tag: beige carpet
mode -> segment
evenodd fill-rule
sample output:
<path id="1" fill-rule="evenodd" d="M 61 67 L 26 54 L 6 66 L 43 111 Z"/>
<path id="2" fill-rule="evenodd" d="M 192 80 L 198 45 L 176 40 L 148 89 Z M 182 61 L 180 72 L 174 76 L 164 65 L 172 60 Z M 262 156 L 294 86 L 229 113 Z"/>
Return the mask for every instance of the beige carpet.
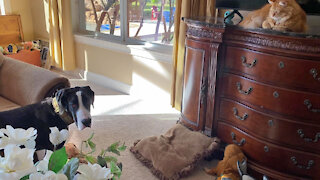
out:
<path id="1" fill-rule="evenodd" d="M 95 134 L 93 140 L 97 145 L 97 154 L 102 149 L 117 141 L 124 142 L 128 147 L 126 151 L 121 154 L 118 159 L 123 165 L 123 173 L 120 179 L 127 180 L 155 180 L 157 179 L 141 162 L 136 159 L 129 149 L 137 139 L 141 139 L 146 137 L 163 134 L 175 124 L 179 117 L 179 113 L 171 108 L 169 104 L 164 104 L 160 102 L 155 102 L 149 99 L 142 99 L 123 94 L 88 82 L 74 77 L 69 76 L 72 86 L 80 86 L 89 85 L 94 90 L 96 95 L 95 98 L 94 109 L 92 110 L 93 120 L 92 128 L 81 131 L 77 131 L 75 124 L 70 125 L 70 131 L 69 142 L 72 142 L 80 147 L 81 141 L 88 138 L 93 131 Z M 216 165 L 217 161 L 202 161 L 192 174 L 188 177 L 183 179 L 207 180 L 211 180 L 215 178 L 204 173 L 203 168 L 206 167 L 212 167 Z"/>
<path id="2" fill-rule="evenodd" d="M 112 143 L 117 141 L 124 142 L 127 146 L 131 146 L 135 140 L 150 136 L 159 135 L 165 132 L 173 126 L 177 119 L 176 115 L 158 115 L 155 114 L 151 115 L 116 115 L 93 117 L 93 125 L 91 129 L 86 129 L 82 131 L 77 130 L 74 124 L 70 126 L 70 138 L 69 142 L 74 142 L 79 148 L 81 140 L 88 138 L 93 131 L 95 134 L 93 140 L 97 145 L 98 153 L 101 148 L 105 148 Z M 157 179 L 149 170 L 139 162 L 128 149 L 119 156 L 118 160 L 123 163 L 123 174 L 120 179 L 145 180 L 150 180 Z M 203 161 L 193 173 L 188 177 L 183 179 L 211 180 L 214 178 L 204 173 L 202 169 L 205 167 L 214 167 L 217 161 L 206 162 L 208 161 Z"/>

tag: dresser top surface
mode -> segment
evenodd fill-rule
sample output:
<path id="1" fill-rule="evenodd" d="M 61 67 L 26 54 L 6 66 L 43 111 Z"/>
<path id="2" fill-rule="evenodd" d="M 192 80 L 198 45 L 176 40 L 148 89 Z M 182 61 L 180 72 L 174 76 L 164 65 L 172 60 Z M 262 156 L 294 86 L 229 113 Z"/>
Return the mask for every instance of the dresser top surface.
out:
<path id="1" fill-rule="evenodd" d="M 232 28 L 255 33 L 260 33 L 273 35 L 288 36 L 300 38 L 320 39 L 320 27 L 319 25 L 319 30 L 312 30 L 313 33 L 305 33 L 287 32 L 283 32 L 266 29 L 261 28 L 251 29 L 245 29 L 236 25 L 232 25 L 228 24 L 225 23 L 223 18 L 207 17 L 194 17 L 190 18 L 182 18 L 183 21 L 189 25 L 206 26 L 204 27 L 215 28 L 219 28 L 223 29 L 227 27 L 231 27 Z"/>

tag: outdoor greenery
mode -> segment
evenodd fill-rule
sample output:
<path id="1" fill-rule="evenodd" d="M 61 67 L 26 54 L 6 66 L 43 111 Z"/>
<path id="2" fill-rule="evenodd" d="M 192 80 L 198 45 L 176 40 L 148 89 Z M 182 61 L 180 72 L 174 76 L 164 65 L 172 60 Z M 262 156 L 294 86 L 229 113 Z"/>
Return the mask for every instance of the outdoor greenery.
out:
<path id="1" fill-rule="evenodd" d="M 158 7 L 158 11 L 159 10 L 161 6 L 161 2 L 159 1 L 158 3 L 152 2 L 150 1 L 152 0 L 148 0 L 146 5 L 144 9 L 145 17 L 151 17 L 152 7 L 154 6 Z M 167 2 L 164 6 L 164 11 L 170 11 L 170 6 Z M 132 2 L 132 7 L 138 6 L 136 7 L 139 8 L 140 8 L 140 4 L 139 2 L 135 3 L 137 2 Z"/>

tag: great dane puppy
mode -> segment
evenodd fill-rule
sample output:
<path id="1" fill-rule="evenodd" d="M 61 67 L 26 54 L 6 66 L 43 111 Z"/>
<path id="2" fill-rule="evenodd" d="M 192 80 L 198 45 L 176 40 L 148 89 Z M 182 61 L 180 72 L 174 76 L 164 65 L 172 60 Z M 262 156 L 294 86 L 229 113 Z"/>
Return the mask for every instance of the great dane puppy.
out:
<path id="1" fill-rule="evenodd" d="M 7 111 L 0 112 L 0 128 L 4 128 L 8 125 L 10 125 L 14 128 L 20 128 L 27 129 L 31 127 L 35 128 L 37 131 L 36 146 L 36 150 L 40 150 L 45 149 L 53 150 L 54 147 L 52 143 L 49 141 L 50 127 L 56 127 L 60 130 L 64 129 L 68 129 L 69 125 L 75 122 L 79 130 L 81 130 L 87 127 L 91 127 L 91 121 L 90 108 L 94 101 L 94 93 L 88 85 L 84 87 L 67 88 L 59 90 L 55 93 L 55 97 L 46 99 L 40 102 L 15 109 Z M 64 143 L 62 143 L 56 148 L 61 148 Z"/>

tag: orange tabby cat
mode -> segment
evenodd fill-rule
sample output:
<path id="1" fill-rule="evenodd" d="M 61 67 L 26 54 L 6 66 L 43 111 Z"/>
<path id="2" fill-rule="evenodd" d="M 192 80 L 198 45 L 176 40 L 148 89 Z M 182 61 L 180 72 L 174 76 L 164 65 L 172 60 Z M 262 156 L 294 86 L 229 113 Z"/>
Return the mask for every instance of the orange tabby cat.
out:
<path id="1" fill-rule="evenodd" d="M 272 4 L 267 4 L 260 9 L 250 12 L 239 25 L 245 28 L 251 29 L 260 28 L 262 27 L 262 24 L 266 19 L 268 15 L 271 5 Z"/>
<path id="2" fill-rule="evenodd" d="M 263 22 L 262 27 L 266 29 L 271 29 L 281 31 L 306 32 L 307 28 L 306 18 L 306 14 L 295 0 L 272 0 L 274 1 L 268 0 L 271 5 L 267 19 Z"/>
<path id="3" fill-rule="evenodd" d="M 307 28 L 306 19 L 306 15 L 299 5 L 295 0 L 268 0 L 269 4 L 266 5 L 260 9 L 249 13 L 247 17 L 239 25 L 245 28 L 260 28 L 271 29 L 281 31 L 283 31 L 306 32 Z"/>

